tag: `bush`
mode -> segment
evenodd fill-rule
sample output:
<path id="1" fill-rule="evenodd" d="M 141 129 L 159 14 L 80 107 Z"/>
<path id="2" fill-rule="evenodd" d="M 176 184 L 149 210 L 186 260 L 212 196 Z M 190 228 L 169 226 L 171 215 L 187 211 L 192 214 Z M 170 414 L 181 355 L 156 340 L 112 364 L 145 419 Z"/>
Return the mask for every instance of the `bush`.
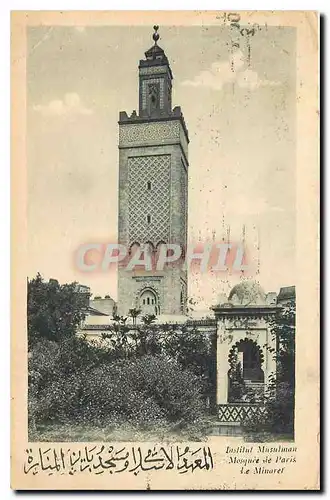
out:
<path id="1" fill-rule="evenodd" d="M 278 433 L 288 433 L 293 435 L 294 429 L 294 391 L 291 384 L 282 382 L 277 384 L 276 391 L 276 397 L 269 400 L 266 405 L 267 410 L 269 417 L 268 422 L 271 432 Z"/>
<path id="2" fill-rule="evenodd" d="M 33 351 L 30 350 L 28 362 L 28 413 L 29 423 L 34 425 L 36 421 L 42 420 L 44 417 L 44 406 L 45 406 L 41 400 L 43 393 L 48 391 L 58 369 L 57 362 L 59 351 L 59 344 L 48 340 L 42 339 L 34 346 Z"/>
<path id="3" fill-rule="evenodd" d="M 74 386 L 75 378 L 80 379 L 82 372 L 87 372 L 102 362 L 107 357 L 107 351 L 103 350 L 92 344 L 86 342 L 84 339 L 76 337 L 70 337 L 61 341 L 57 342 L 44 339 L 39 340 L 29 352 L 28 367 L 28 402 L 29 418 L 31 422 L 40 421 L 51 419 L 54 411 L 53 407 L 55 394 L 63 392 L 63 397 L 68 397 L 64 395 L 65 384 L 69 384 L 69 388 Z M 67 392 L 71 394 L 72 388 Z M 58 394 L 57 399 L 61 397 Z"/>
<path id="4" fill-rule="evenodd" d="M 139 425 L 162 421 L 183 424 L 197 421 L 203 412 L 202 390 L 202 379 L 182 367 L 178 362 L 163 356 L 146 355 L 145 357 L 112 361 L 108 359 L 106 351 L 90 345 L 82 339 L 73 338 L 59 343 L 44 341 L 36 345 L 29 360 L 29 411 L 30 423 L 57 422 L 61 423 L 72 422 L 102 426 L 122 422 L 128 422 Z"/>
<path id="5" fill-rule="evenodd" d="M 75 336 L 77 329 L 84 318 L 86 314 L 89 297 L 89 294 L 81 293 L 77 292 L 78 283 L 74 282 L 69 284 L 60 285 L 56 280 L 45 281 L 39 273 L 34 279 L 28 280 L 27 307 L 28 343 L 29 349 L 42 339 L 47 339 L 53 341 L 59 342 L 66 338 Z"/>
<path id="6" fill-rule="evenodd" d="M 264 407 L 265 407 L 265 413 L 260 414 L 256 414 L 252 417 L 249 417 L 243 424 L 244 429 L 249 433 L 260 433 L 283 434 L 290 435 L 292 438 L 294 434 L 294 393 L 292 387 L 287 383 L 277 383 L 276 388 L 276 393 L 269 392 L 266 396 Z"/>
<path id="7" fill-rule="evenodd" d="M 67 375 L 75 373 L 80 370 L 87 371 L 98 365 L 107 358 L 108 354 L 107 350 L 101 348 L 95 344 L 88 342 L 83 338 L 74 336 L 66 339 L 60 342 L 56 342 L 44 339 L 40 340 L 30 351 L 29 356 L 29 364 L 28 364 L 30 384 L 38 384 L 39 388 L 48 383 L 49 378 L 53 380 L 58 377 L 62 378 Z"/>
<path id="8" fill-rule="evenodd" d="M 126 368 L 130 375 L 134 387 L 140 392 L 147 396 L 151 397 L 162 409 L 167 420 L 178 422 L 191 422 L 199 418 L 203 410 L 202 391 L 203 385 L 201 379 L 188 370 L 183 368 L 178 362 L 164 356 L 155 356 L 149 355 L 142 358 L 129 362 Z"/>

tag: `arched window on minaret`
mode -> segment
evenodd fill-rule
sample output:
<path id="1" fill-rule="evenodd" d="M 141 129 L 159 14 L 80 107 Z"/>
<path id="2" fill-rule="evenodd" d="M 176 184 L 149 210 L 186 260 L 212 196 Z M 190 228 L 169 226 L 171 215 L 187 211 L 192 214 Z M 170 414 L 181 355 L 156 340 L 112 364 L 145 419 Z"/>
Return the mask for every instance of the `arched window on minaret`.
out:
<path id="1" fill-rule="evenodd" d="M 148 85 L 148 101 L 149 115 L 150 115 L 154 112 L 159 110 L 160 106 L 160 94 L 159 83 L 153 83 Z"/>
<path id="2" fill-rule="evenodd" d="M 139 309 L 141 310 L 141 314 L 142 316 L 155 314 L 159 314 L 159 306 L 156 293 L 155 292 L 152 288 L 146 288 L 141 292 L 139 300 Z"/>

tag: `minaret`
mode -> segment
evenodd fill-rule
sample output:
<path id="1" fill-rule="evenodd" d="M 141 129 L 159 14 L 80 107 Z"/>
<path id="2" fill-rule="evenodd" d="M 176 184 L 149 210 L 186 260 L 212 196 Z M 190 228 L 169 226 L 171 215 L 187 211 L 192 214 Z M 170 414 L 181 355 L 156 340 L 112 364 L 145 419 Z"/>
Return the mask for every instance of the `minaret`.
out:
<path id="1" fill-rule="evenodd" d="M 154 259 L 162 243 L 175 243 L 185 249 L 187 243 L 188 133 L 180 107 L 172 108 L 172 87 L 173 77 L 169 62 L 163 49 L 157 43 L 159 39 L 158 26 L 154 26 L 153 46 L 145 52 L 145 59 L 140 60 L 139 69 L 139 112 L 134 111 L 129 117 L 126 112 L 120 112 L 119 119 L 119 200 L 118 233 L 119 243 L 128 248 L 131 256 L 146 243 Z M 118 272 L 118 314 L 126 315 L 129 309 L 135 307 L 142 310 L 142 314 L 171 315 L 186 313 L 187 287 L 187 273 L 179 266 L 165 267 L 163 271 L 140 269 L 129 271 L 119 265 Z"/>

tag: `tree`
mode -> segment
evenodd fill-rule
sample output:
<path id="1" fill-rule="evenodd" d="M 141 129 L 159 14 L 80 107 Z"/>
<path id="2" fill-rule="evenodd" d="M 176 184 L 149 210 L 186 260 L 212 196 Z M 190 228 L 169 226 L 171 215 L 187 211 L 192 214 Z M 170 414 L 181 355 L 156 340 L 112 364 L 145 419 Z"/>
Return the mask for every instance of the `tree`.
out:
<path id="1" fill-rule="evenodd" d="M 216 363 L 216 337 L 205 333 L 186 325 L 154 324 L 156 317 L 152 315 L 143 316 L 141 324 L 130 325 L 126 323 L 127 317 L 113 316 L 114 322 L 108 331 L 102 335 L 106 345 L 110 345 L 108 356 L 114 359 L 122 359 L 147 355 L 157 355 L 162 354 L 177 361 L 182 368 L 187 369 L 203 380 L 205 397 L 209 398 L 211 405 L 215 405 Z"/>
<path id="2" fill-rule="evenodd" d="M 136 322 L 137 318 L 141 312 L 142 311 L 136 308 L 131 308 L 133 309 L 129 309 L 129 311 L 128 315 L 132 318 L 134 327 L 136 326 Z"/>
<path id="3" fill-rule="evenodd" d="M 142 324 L 136 324 L 136 317 L 140 314 L 140 310 L 136 309 L 129 309 L 129 315 L 133 320 L 133 325 L 126 322 L 128 317 L 113 315 L 114 323 L 111 324 L 110 329 L 107 333 L 103 333 L 102 338 L 106 341 L 105 348 L 110 342 L 109 357 L 116 359 L 120 359 L 132 357 L 139 357 L 148 354 L 161 353 L 159 334 L 159 327 L 153 324 L 156 317 L 153 315 L 142 316 Z"/>
<path id="4" fill-rule="evenodd" d="M 189 297 L 187 300 L 187 311 L 191 313 L 191 312 L 195 311 L 195 307 L 198 303 L 197 300 L 192 297 Z"/>
<path id="5" fill-rule="evenodd" d="M 271 324 L 271 333 L 273 338 L 276 342 L 277 347 L 274 355 L 277 365 L 277 380 L 280 382 L 290 382 L 294 388 L 295 376 L 295 319 L 296 313 L 295 300 L 293 299 L 282 306 L 274 318 Z"/>
<path id="6" fill-rule="evenodd" d="M 156 318 L 157 317 L 153 314 L 148 314 L 142 317 L 142 321 L 144 325 L 149 326 L 155 322 Z"/>
<path id="7" fill-rule="evenodd" d="M 208 399 L 211 409 L 216 405 L 216 396 L 215 392 L 216 382 L 216 334 L 211 334 L 200 331 L 197 328 L 185 325 L 178 325 L 168 331 L 164 339 L 164 351 L 172 357 L 177 360 L 182 367 L 189 370 L 202 379 L 203 383 L 203 391 L 205 399 Z"/>
<path id="8" fill-rule="evenodd" d="M 265 431 L 274 434 L 285 434 L 294 437 L 295 378 L 295 318 L 296 314 L 295 301 L 296 300 L 292 299 L 280 307 L 270 323 L 270 329 L 271 335 L 276 347 L 268 347 L 269 352 L 271 352 L 276 363 L 276 373 L 271 374 L 265 393 L 265 401 L 264 401 L 266 412 L 261 416 L 256 415 L 248 420 L 245 424 L 246 429 L 254 432 Z"/>
<path id="9" fill-rule="evenodd" d="M 45 281 L 39 273 L 36 277 L 28 281 L 27 288 L 27 311 L 28 333 L 28 344 L 30 348 L 41 339 L 46 339 L 58 342 L 64 339 L 75 335 L 77 328 L 86 315 L 89 298 L 89 294 L 78 292 L 78 283 L 74 282 L 69 284 L 60 285 L 57 280 L 53 280 Z"/>
<path id="10" fill-rule="evenodd" d="M 276 343 L 276 349 L 271 349 L 276 363 L 276 374 L 272 377 L 267 396 L 267 401 L 268 413 L 271 419 L 271 424 L 273 432 L 288 432 L 293 434 L 294 430 L 295 373 L 295 327 L 296 307 L 295 300 L 291 299 L 281 307 L 271 323 L 271 334 L 273 339 Z"/>

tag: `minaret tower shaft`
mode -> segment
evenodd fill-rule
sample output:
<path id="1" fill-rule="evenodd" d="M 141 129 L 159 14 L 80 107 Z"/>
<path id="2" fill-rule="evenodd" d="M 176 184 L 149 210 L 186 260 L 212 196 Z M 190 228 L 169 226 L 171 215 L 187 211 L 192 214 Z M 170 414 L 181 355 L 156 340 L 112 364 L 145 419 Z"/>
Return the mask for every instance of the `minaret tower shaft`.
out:
<path id="1" fill-rule="evenodd" d="M 180 106 L 172 108 L 172 91 L 173 75 L 165 52 L 158 44 L 159 37 L 158 26 L 154 26 L 153 46 L 145 52 L 145 59 L 140 60 L 139 69 L 139 112 L 134 111 L 129 117 L 123 110 L 119 115 L 119 200 L 118 233 L 119 243 L 125 245 L 131 256 L 140 246 L 147 245 L 155 260 L 161 244 L 168 243 L 175 243 L 185 250 L 187 242 L 188 152 L 189 137 Z M 118 313 L 125 316 L 131 308 L 141 309 L 142 314 L 171 315 L 184 314 L 186 310 L 187 292 L 187 273 L 177 264 L 160 271 L 155 270 L 135 269 L 128 271 L 121 265 L 118 269 Z"/>

